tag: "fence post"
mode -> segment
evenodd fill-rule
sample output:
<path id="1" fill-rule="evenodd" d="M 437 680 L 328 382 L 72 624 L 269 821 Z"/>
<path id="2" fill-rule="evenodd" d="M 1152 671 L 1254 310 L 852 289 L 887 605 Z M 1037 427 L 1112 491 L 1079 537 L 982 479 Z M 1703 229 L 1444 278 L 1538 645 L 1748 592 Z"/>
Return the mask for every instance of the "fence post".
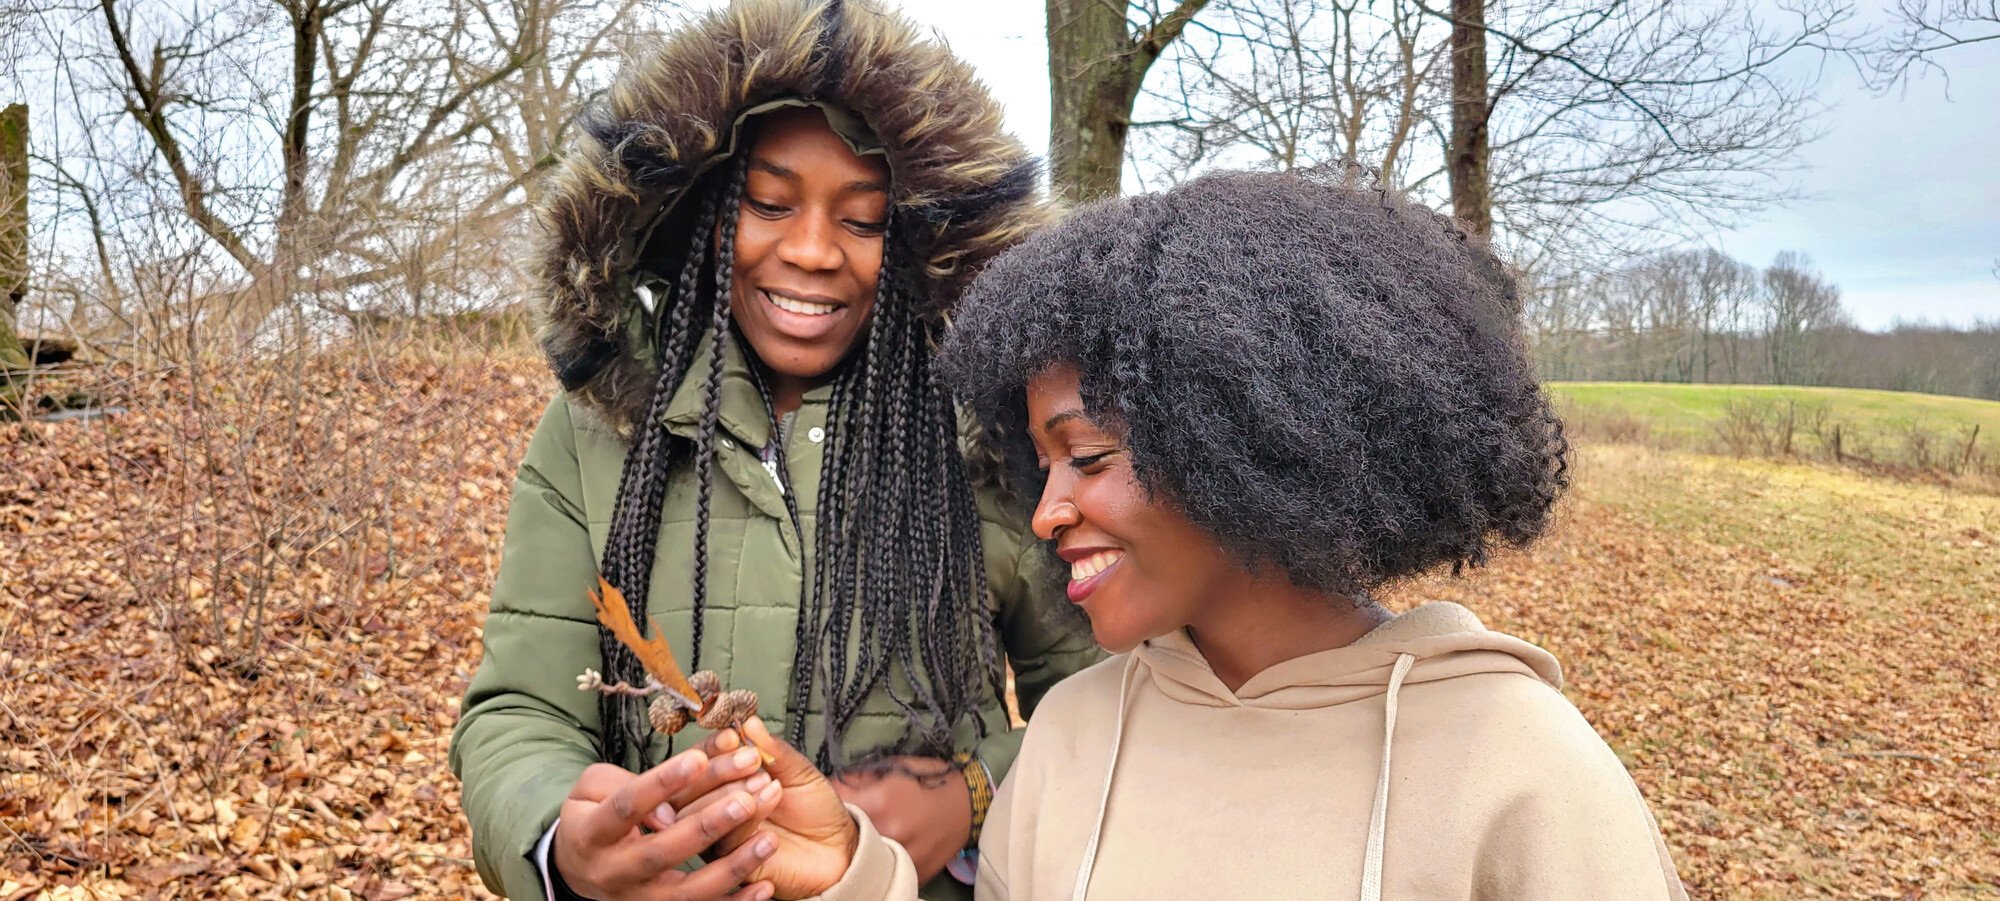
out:
<path id="1" fill-rule="evenodd" d="M 1960 466 L 1960 471 L 1963 472 L 1969 469 L 1973 457 L 1975 445 L 1980 432 L 1981 424 L 1975 423 L 1962 454 Z"/>
<path id="2" fill-rule="evenodd" d="M 1788 409 L 1782 448 L 1782 456 L 1789 457 L 1793 456 L 1793 441 L 1795 418 L 1795 401 L 1788 401 Z"/>

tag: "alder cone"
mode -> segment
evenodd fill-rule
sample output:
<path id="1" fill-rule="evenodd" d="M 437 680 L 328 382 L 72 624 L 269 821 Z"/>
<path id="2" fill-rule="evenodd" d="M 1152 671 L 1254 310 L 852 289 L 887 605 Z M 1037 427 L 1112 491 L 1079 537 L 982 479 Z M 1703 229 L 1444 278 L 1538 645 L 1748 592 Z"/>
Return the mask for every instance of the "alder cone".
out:
<path id="1" fill-rule="evenodd" d="M 670 697 L 665 695 L 659 695 L 652 700 L 648 708 L 648 718 L 655 731 L 668 735 L 676 734 L 687 725 L 689 719 L 687 711 Z"/>
<path id="2" fill-rule="evenodd" d="M 688 680 L 704 710 L 695 720 L 696 724 L 712 731 L 726 728 L 756 715 L 759 700 L 753 690 L 741 689 L 724 693 L 721 689 L 721 680 L 715 672 L 705 670 L 693 674 Z M 648 719 L 656 731 L 673 736 L 686 727 L 690 719 L 689 713 L 669 695 L 658 695 L 648 706 Z"/>
<path id="3" fill-rule="evenodd" d="M 758 708 L 758 698 L 754 691 L 747 689 L 740 689 L 728 692 L 709 705 L 697 721 L 704 729 L 717 730 L 726 728 L 755 716 Z"/>

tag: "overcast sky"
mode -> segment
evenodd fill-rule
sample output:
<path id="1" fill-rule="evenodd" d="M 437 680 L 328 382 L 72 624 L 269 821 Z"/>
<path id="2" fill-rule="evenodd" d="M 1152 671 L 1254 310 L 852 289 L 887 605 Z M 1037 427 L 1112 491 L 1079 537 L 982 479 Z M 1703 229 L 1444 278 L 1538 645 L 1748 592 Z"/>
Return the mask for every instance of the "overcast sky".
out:
<path id="1" fill-rule="evenodd" d="M 2000 321 L 2000 277 L 1993 271 L 2000 258 L 2000 41 L 1961 48 L 1939 59 L 1950 67 L 1949 97 L 1944 80 L 1933 75 L 1886 96 L 1869 93 L 1846 67 L 1828 68 L 1820 97 L 1835 105 L 1826 122 L 1828 134 L 1802 154 L 1807 167 L 1794 181 L 1808 199 L 1766 213 L 1734 231 L 1710 237 L 1710 243 L 1740 259 L 1763 267 L 1780 250 L 1803 250 L 1841 288 L 1850 311 L 1862 326 L 1881 329 L 1901 318 L 1967 324 L 1977 319 Z M 1009 126 L 1034 149 L 1046 146 L 1048 111 L 1044 0 L 903 0 L 906 12 L 937 30 L 960 55 L 975 65 L 1006 108 Z"/>

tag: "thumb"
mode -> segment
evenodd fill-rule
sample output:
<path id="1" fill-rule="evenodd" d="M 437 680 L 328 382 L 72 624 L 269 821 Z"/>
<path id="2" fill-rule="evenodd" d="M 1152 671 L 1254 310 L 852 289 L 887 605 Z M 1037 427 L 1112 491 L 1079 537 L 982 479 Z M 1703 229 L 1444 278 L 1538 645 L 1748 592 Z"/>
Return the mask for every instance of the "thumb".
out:
<path id="1" fill-rule="evenodd" d="M 772 759 L 763 769 L 787 789 L 826 779 L 808 758 L 787 743 L 771 735 L 760 717 L 753 717 L 744 723 L 743 732 L 750 743 Z"/>

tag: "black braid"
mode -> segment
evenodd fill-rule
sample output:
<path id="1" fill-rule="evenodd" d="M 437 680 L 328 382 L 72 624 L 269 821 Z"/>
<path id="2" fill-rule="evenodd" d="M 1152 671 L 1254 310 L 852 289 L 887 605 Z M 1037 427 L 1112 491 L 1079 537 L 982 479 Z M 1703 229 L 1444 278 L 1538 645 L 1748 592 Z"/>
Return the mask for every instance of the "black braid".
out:
<path id="1" fill-rule="evenodd" d="M 742 192 L 747 170 L 747 153 L 734 166 L 721 205 L 723 215 L 717 239 L 714 270 L 716 287 L 712 308 L 709 368 L 703 385 L 701 417 L 696 440 L 697 520 L 692 582 L 692 635 L 689 672 L 700 670 L 705 622 L 714 456 L 720 404 L 720 388 L 724 367 L 725 345 L 731 333 L 730 306 L 733 277 L 734 252 Z"/>
<path id="2" fill-rule="evenodd" d="M 933 324 L 918 320 L 916 291 L 899 277 L 914 267 L 890 265 L 897 245 L 885 241 L 885 263 L 869 338 L 845 386 L 854 398 L 835 412 L 841 423 L 825 452 L 814 591 L 815 651 L 824 669 L 827 739 L 818 756 L 823 768 L 848 759 L 839 742 L 869 696 L 883 690 L 903 709 L 910 728 L 901 746 L 870 751 L 949 756 L 956 726 L 969 716 L 980 736 L 987 730 L 977 711 L 983 698 L 1001 699 L 1004 675 L 985 598 L 984 565 L 974 493 L 958 441 L 957 412 L 932 372 Z M 905 678 L 916 694 L 899 698 L 895 667 L 907 676 L 921 667 L 928 679 Z M 862 633 L 851 679 L 847 674 L 848 640 L 857 625 Z M 911 523 L 908 517 L 941 508 L 936 522 Z M 794 672 L 810 672 L 802 643 Z"/>
<path id="3" fill-rule="evenodd" d="M 850 484 L 844 455 L 835 453 L 835 436 L 845 433 L 856 420 L 850 414 L 855 405 L 853 400 L 859 390 L 862 366 L 848 365 L 835 378 L 829 409 L 826 444 L 822 457 L 821 479 L 816 502 L 816 534 L 812 562 L 810 602 L 800 618 L 794 661 L 793 721 L 789 739 L 794 745 L 803 746 L 806 715 L 813 682 L 823 669 L 831 685 L 833 676 L 818 650 L 824 646 L 826 631 L 824 620 L 829 586 L 842 584 L 848 573 L 844 564 L 852 558 L 830 552 L 829 523 L 845 521 Z M 820 769 L 830 769 L 828 746 L 823 743 L 817 755 Z"/>
<path id="4" fill-rule="evenodd" d="M 655 559 L 665 494 L 680 442 L 674 441 L 664 420 L 665 409 L 692 361 L 694 340 L 689 334 L 698 308 L 706 303 L 699 290 L 711 244 L 705 237 L 713 230 L 719 202 L 711 192 L 699 208 L 676 291 L 660 314 L 655 344 L 660 367 L 644 420 L 637 427 L 623 465 L 617 501 L 601 567 L 604 577 L 623 594 L 635 622 L 646 623 L 651 571 Z M 644 749 L 649 729 L 641 700 L 617 695 L 600 696 L 601 759 L 623 766 L 628 747 Z M 600 625 L 598 635 L 606 682 L 643 684 L 647 676 L 635 655 Z"/>

